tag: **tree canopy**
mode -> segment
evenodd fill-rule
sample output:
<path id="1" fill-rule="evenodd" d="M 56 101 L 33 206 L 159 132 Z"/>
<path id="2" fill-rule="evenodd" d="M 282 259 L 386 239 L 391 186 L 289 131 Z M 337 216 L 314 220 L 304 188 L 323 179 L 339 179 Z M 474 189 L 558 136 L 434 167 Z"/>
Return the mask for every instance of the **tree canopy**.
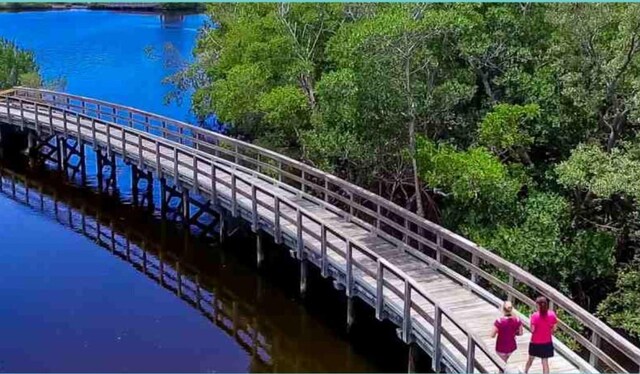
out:
<path id="1" fill-rule="evenodd" d="M 196 88 L 192 109 L 203 118 L 213 113 L 229 125 L 233 134 L 285 153 L 350 180 L 465 235 L 553 284 L 592 311 L 598 308 L 608 322 L 638 336 L 635 299 L 640 238 L 639 191 L 640 141 L 637 137 L 640 121 L 640 5 L 628 4 L 259 4 L 214 4 L 207 7 L 211 22 L 200 35 L 193 64 L 173 78 L 179 86 Z M 634 296 L 625 302 L 617 300 L 625 295 Z"/>

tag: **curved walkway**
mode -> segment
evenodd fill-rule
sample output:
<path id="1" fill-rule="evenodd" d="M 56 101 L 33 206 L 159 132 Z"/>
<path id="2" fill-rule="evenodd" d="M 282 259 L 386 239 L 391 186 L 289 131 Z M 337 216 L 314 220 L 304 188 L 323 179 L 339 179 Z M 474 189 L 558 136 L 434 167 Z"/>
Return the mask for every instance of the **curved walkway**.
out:
<path id="1" fill-rule="evenodd" d="M 498 308 L 502 298 L 510 298 L 519 306 L 532 306 L 535 294 L 545 294 L 561 313 L 561 318 L 571 317 L 573 329 L 563 322 L 559 327 L 581 346 L 588 362 L 558 340 L 554 342 L 558 354 L 551 361 L 551 372 L 596 372 L 595 365 L 617 371 L 638 370 L 640 350 L 576 304 L 537 278 L 486 250 L 367 191 L 278 154 L 208 131 L 173 120 L 134 109 L 91 99 L 53 92 L 18 88 L 0 95 L 0 120 L 41 133 L 75 137 L 100 149 L 115 153 L 162 176 L 172 177 L 176 183 L 210 198 L 218 206 L 249 221 L 254 229 L 267 232 L 293 249 L 298 258 L 313 263 L 345 289 L 348 297 L 357 296 L 372 305 L 380 318 L 387 318 L 399 325 L 399 336 L 407 342 L 415 342 L 434 358 L 434 367 L 463 372 L 496 372 L 503 364 L 493 352 L 493 342 L 489 335 L 493 320 L 499 315 Z M 528 331 L 520 340 L 520 348 L 512 357 L 510 370 L 522 370 L 529 335 Z"/>

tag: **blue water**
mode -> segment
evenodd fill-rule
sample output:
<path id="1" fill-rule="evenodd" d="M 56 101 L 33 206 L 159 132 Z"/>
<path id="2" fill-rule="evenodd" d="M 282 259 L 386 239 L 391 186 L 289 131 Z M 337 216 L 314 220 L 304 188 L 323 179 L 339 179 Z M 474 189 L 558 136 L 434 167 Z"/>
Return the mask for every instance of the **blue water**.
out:
<path id="1" fill-rule="evenodd" d="M 188 96 L 182 105 L 164 105 L 163 99 L 171 87 L 160 84 L 161 80 L 175 71 L 172 67 L 165 66 L 164 49 L 167 44 L 172 45 L 178 53 L 180 60 L 191 61 L 198 30 L 205 21 L 205 15 L 188 15 L 183 17 L 183 21 L 163 25 L 159 15 L 117 13 L 106 11 L 71 10 L 15 13 L 0 13 L 0 36 L 16 42 L 21 47 L 34 51 L 43 76 L 48 79 L 63 77 L 67 80 L 66 92 L 123 104 L 182 120 L 192 120 L 188 109 Z M 149 48 L 156 52 L 154 58 L 144 51 Z"/>
<path id="2" fill-rule="evenodd" d="M 247 371 L 251 360 L 234 340 L 170 293 L 151 282 L 129 266 L 125 266 L 91 241 L 6 198 L 0 197 L 0 365 L 0 371 Z M 67 82 L 66 91 L 129 105 L 183 120 L 190 120 L 188 106 L 164 105 L 163 98 L 169 88 L 159 82 L 173 71 L 165 67 L 162 59 L 151 59 L 144 51 L 149 46 L 160 52 L 165 44 L 171 43 L 185 59 L 189 57 L 204 17 L 199 15 L 186 16 L 181 24 L 163 27 L 159 16 L 98 11 L 49 12 L 0 13 L 0 36 L 14 41 L 22 47 L 33 50 L 44 78 L 64 77 Z"/>

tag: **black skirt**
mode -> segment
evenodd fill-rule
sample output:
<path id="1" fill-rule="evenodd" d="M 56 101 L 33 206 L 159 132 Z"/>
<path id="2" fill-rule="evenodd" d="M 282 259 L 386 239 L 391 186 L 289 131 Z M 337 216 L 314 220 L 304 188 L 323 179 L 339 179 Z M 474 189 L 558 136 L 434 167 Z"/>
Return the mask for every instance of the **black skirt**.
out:
<path id="1" fill-rule="evenodd" d="M 541 358 L 549 358 L 554 356 L 554 347 L 552 342 L 541 344 L 529 343 L 529 355 L 534 357 Z"/>

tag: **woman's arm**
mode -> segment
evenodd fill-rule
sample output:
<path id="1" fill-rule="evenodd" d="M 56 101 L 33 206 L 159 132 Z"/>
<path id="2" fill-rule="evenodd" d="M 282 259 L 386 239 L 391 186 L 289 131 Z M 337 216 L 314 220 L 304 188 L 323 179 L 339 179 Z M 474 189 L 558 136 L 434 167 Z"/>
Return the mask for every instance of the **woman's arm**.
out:
<path id="1" fill-rule="evenodd" d="M 496 326 L 493 326 L 492 335 L 491 333 L 491 338 L 495 338 L 497 335 L 498 334 L 498 330 Z"/>
<path id="2" fill-rule="evenodd" d="M 523 323 L 521 322 L 518 330 L 517 333 L 518 336 L 522 336 L 523 334 Z"/>

